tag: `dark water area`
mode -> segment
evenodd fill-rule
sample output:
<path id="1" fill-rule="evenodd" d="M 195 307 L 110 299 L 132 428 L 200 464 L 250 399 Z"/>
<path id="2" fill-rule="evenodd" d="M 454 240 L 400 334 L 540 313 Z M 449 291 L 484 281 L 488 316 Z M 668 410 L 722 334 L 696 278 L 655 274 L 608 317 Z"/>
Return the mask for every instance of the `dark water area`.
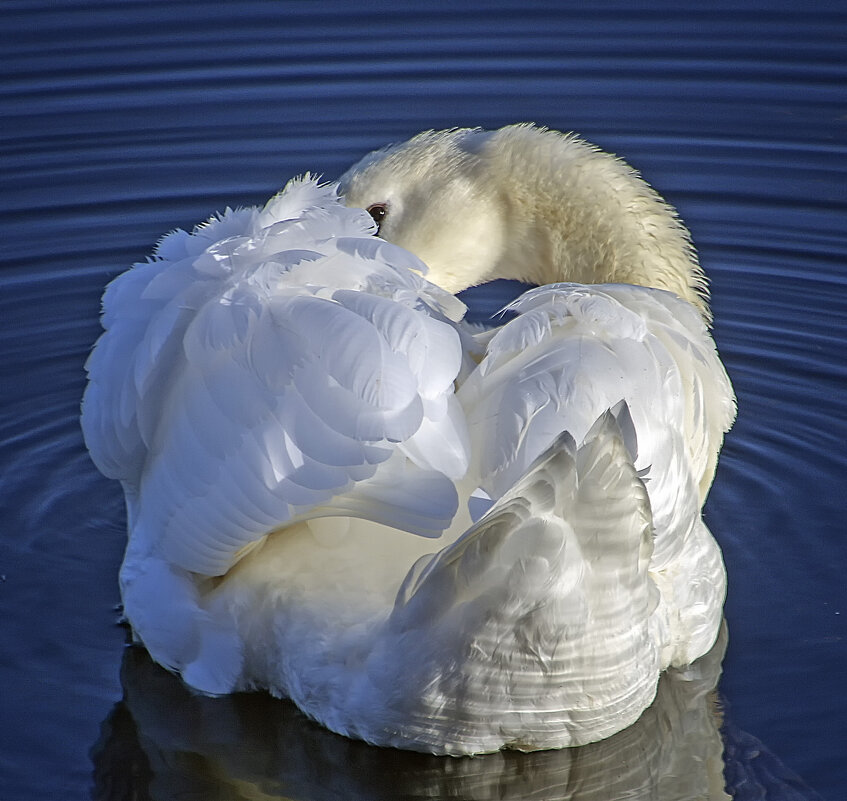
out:
<path id="1" fill-rule="evenodd" d="M 727 439 L 706 516 L 727 561 L 729 642 L 719 685 L 726 787 L 736 799 L 839 799 L 847 789 L 847 542 L 844 511 L 847 451 L 847 9 L 843 3 L 733 3 L 407 2 L 392 6 L 348 2 L 2 2 L 0 17 L 0 627 L 0 799 L 433 798 L 715 798 L 675 792 L 669 779 L 656 794 L 644 783 L 675 754 L 700 754 L 684 727 L 687 692 L 701 699 L 718 678 L 720 653 L 691 682 L 667 681 L 668 711 L 653 710 L 631 731 L 586 750 L 454 760 L 412 756 L 350 743 L 306 722 L 290 705 L 264 697 L 198 699 L 125 642 L 118 618 L 117 572 L 125 543 L 121 490 L 98 474 L 85 453 L 78 423 L 86 354 L 98 334 L 99 297 L 108 280 L 145 256 L 164 231 L 197 223 L 219 208 L 263 202 L 291 177 L 307 170 L 334 178 L 368 150 L 430 128 L 532 121 L 579 133 L 634 165 L 681 211 L 712 282 L 715 338 L 739 396 L 739 420 Z M 509 288 L 497 285 L 468 295 L 478 317 L 509 298 Z"/>

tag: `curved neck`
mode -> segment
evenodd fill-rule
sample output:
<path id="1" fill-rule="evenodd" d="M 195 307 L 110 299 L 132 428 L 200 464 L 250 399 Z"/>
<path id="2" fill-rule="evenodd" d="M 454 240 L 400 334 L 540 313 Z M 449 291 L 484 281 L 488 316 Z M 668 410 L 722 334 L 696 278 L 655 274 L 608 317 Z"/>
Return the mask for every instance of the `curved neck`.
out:
<path id="1" fill-rule="evenodd" d="M 482 179 L 490 183 L 490 191 L 499 192 L 510 230 L 501 255 L 494 269 L 495 277 L 511 277 L 538 284 L 562 282 L 597 283 L 629 283 L 669 290 L 691 302 L 700 312 L 707 324 L 711 322 L 707 285 L 687 231 L 673 209 L 625 163 L 572 136 L 520 126 L 498 131 L 490 140 Z M 521 275 L 515 275 L 515 265 L 522 265 Z M 496 187 L 509 186 L 508 195 Z"/>

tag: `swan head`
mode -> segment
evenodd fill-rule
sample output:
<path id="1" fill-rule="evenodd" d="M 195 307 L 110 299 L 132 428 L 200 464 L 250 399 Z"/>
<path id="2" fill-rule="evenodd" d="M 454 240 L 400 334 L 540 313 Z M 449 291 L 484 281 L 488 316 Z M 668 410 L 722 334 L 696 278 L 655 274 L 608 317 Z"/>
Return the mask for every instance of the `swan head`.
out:
<path id="1" fill-rule="evenodd" d="M 497 277 L 492 271 L 503 250 L 507 209 L 499 192 L 492 193 L 481 172 L 485 166 L 477 157 L 481 144 L 491 134 L 478 130 L 427 131 L 404 143 L 392 145 L 367 155 L 343 175 L 339 183 L 347 205 L 367 209 L 377 222 L 379 236 L 414 253 L 428 265 L 427 279 L 450 292 L 455 292 Z"/>
<path id="2" fill-rule="evenodd" d="M 451 293 L 501 277 L 539 284 L 560 282 L 636 284 L 670 290 L 695 305 L 707 323 L 711 321 L 706 283 L 687 232 L 674 211 L 629 165 L 574 136 L 529 124 L 517 124 L 494 131 L 459 129 L 423 132 L 408 141 L 383 148 L 364 157 L 339 179 L 346 205 L 368 209 L 378 226 L 379 236 L 409 250 L 428 265 L 427 279 Z"/>

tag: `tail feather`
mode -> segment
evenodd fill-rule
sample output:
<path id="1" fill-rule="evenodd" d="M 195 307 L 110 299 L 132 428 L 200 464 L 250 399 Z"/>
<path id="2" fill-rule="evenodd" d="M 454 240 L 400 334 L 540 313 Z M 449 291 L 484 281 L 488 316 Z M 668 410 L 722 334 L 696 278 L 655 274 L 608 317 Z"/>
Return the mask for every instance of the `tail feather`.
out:
<path id="1" fill-rule="evenodd" d="M 417 679 L 421 692 L 400 699 L 405 730 L 433 744 L 462 741 L 464 750 L 486 750 L 508 746 L 528 749 L 579 744 L 608 735 L 635 720 L 655 695 L 667 627 L 662 623 L 658 591 L 647 572 L 653 544 L 648 494 L 633 465 L 632 441 L 621 429 L 627 415 L 618 408 L 601 415 L 578 448 L 568 433 L 559 437 L 492 508 L 454 544 L 412 568 L 401 589 L 384 635 L 404 642 L 407 672 Z M 426 638 L 414 636 L 417 630 L 427 630 Z"/>

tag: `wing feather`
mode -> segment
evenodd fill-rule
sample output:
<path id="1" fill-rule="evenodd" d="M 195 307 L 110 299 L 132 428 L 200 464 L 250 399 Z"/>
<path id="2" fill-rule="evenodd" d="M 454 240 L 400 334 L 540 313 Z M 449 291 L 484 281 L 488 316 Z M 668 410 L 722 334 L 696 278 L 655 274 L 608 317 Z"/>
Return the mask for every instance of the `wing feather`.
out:
<path id="1" fill-rule="evenodd" d="M 700 316 L 688 304 L 666 292 L 639 287 L 610 285 L 597 286 L 557 285 L 528 292 L 507 308 L 520 314 L 492 337 L 480 367 L 463 385 L 458 395 L 468 416 L 482 486 L 495 497 L 502 494 L 563 429 L 580 439 L 602 411 L 624 400 L 632 414 L 638 441 L 640 470 L 651 467 L 651 498 L 662 475 L 668 488 L 677 485 L 683 467 L 700 487 L 709 487 L 723 436 L 734 418 L 734 394 Z M 656 515 L 674 499 L 669 494 L 666 504 L 653 503 Z"/>
<path id="2" fill-rule="evenodd" d="M 701 507 L 713 475 L 723 436 L 734 416 L 734 394 L 703 322 L 693 307 L 669 293 L 643 287 L 610 285 L 588 286 L 562 284 L 529 291 L 509 307 L 519 315 L 491 337 L 479 369 L 466 380 L 457 394 L 467 414 L 474 458 L 472 470 L 482 488 L 495 499 L 501 497 L 564 429 L 580 442 L 602 411 L 625 404 L 631 416 L 628 446 L 649 493 L 655 536 L 651 566 L 668 608 L 677 610 L 670 647 L 674 664 L 684 664 L 710 648 L 718 629 L 726 581 L 719 550 L 701 518 Z"/>
<path id="3" fill-rule="evenodd" d="M 450 477 L 462 475 L 469 462 L 462 410 L 453 397 L 453 383 L 463 360 L 459 334 L 445 314 L 442 293 L 408 270 L 421 267 L 414 257 L 369 236 L 373 226 L 365 213 L 341 206 L 333 189 L 308 181 L 293 183 L 262 210 L 227 211 L 191 233 L 175 232 L 161 241 L 154 259 L 115 280 L 104 295 L 104 334 L 88 361 L 89 383 L 83 406 L 83 429 L 94 460 L 105 474 L 121 479 L 132 502 L 133 527 L 149 540 L 149 547 L 183 570 L 213 576 L 227 571 L 245 547 L 299 515 L 350 513 L 428 535 L 438 534 L 451 519 L 459 502 Z M 400 479 L 382 477 L 379 470 L 395 455 L 391 473 L 399 469 Z"/>
<path id="4" fill-rule="evenodd" d="M 607 411 L 595 421 L 579 449 L 567 434 L 558 437 L 515 484 L 465 535 L 433 557 L 424 557 L 408 574 L 387 624 L 386 636 L 406 642 L 407 685 L 420 681 L 420 691 L 408 694 L 405 722 L 418 738 L 475 737 L 472 721 L 486 720 L 487 709 L 497 720 L 495 736 L 507 742 L 513 726 L 516 738 L 513 746 L 543 747 L 547 739 L 567 728 L 573 746 L 597 735 L 597 726 L 620 726 L 621 719 L 635 720 L 655 693 L 667 629 L 657 589 L 648 572 L 652 544 L 650 504 L 614 415 Z M 535 717 L 535 728 L 529 735 L 524 724 L 529 710 Z M 605 723 L 600 718 L 615 710 Z"/>

